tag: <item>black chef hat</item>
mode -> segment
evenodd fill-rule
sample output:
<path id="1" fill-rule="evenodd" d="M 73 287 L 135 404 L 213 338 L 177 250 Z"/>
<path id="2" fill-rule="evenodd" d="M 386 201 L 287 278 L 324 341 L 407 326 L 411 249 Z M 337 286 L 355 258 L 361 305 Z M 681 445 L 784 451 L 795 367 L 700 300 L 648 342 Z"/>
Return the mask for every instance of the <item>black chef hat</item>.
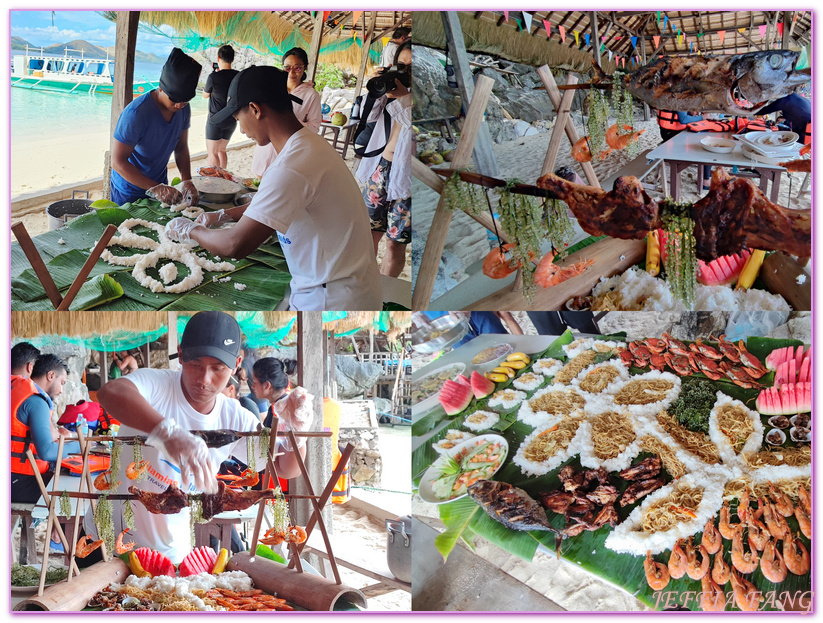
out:
<path id="1" fill-rule="evenodd" d="M 187 55 L 179 48 L 174 48 L 163 67 L 159 83 L 160 88 L 174 103 L 187 102 L 194 98 L 199 77 L 202 68 L 200 64 L 191 57 Z"/>

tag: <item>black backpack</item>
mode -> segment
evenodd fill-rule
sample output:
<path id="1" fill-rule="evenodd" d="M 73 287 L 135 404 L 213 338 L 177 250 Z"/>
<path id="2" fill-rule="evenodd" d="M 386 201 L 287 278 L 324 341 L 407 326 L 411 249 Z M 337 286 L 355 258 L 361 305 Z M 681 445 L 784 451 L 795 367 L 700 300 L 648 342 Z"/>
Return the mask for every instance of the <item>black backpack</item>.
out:
<path id="1" fill-rule="evenodd" d="M 386 145 L 368 152 L 366 150 L 376 125 L 377 121 L 367 122 L 375 101 L 375 99 L 367 95 L 364 104 L 362 95 L 355 98 L 354 108 L 357 112 L 352 114 L 352 119 L 358 120 L 358 124 L 354 132 L 354 152 L 357 157 L 364 158 L 369 158 L 381 154 L 384 150 Z M 385 125 L 385 133 L 387 142 L 390 135 L 391 127 L 391 116 L 384 108 L 382 118 Z"/>

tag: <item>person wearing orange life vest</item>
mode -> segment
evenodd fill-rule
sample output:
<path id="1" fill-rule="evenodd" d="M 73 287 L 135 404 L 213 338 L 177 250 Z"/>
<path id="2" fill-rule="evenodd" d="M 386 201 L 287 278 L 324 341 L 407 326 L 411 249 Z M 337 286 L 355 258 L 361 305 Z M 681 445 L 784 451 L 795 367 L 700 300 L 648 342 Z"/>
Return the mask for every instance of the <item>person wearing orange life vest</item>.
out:
<path id="1" fill-rule="evenodd" d="M 43 354 L 35 361 L 30 379 L 20 376 L 11 376 L 11 501 L 22 503 L 35 503 L 41 495 L 33 467 L 26 456 L 27 449 L 31 449 L 36 458 L 36 467 L 45 484 L 51 481 L 59 443 L 52 438 L 51 417 L 54 399 L 61 394 L 67 379 L 67 367 L 61 359 L 51 354 Z M 77 442 L 64 443 L 64 454 L 79 453 L 81 448 Z"/>
<path id="2" fill-rule="evenodd" d="M 40 351 L 30 343 L 26 342 L 20 342 L 11 348 L 11 360 L 10 371 L 12 376 L 21 376 L 25 378 L 30 378 L 33 367 L 36 360 L 40 355 Z"/>
<path id="3" fill-rule="evenodd" d="M 688 123 L 703 120 L 703 116 L 692 116 L 685 112 L 658 110 L 657 113 L 660 133 L 662 141 L 667 141 L 686 129 Z"/>

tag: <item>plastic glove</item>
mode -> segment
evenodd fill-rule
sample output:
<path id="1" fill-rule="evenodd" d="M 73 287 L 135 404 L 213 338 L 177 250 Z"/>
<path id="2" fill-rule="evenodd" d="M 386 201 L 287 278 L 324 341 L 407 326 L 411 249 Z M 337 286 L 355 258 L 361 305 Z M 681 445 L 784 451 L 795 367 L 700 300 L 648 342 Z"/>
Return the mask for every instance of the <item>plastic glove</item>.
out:
<path id="1" fill-rule="evenodd" d="M 194 206 L 198 205 L 200 197 L 197 189 L 192 180 L 186 180 L 181 183 L 180 190 L 183 196 L 183 201 L 189 206 Z"/>
<path id="2" fill-rule="evenodd" d="M 232 220 L 223 208 L 214 212 L 205 212 L 196 218 L 195 222 L 208 228 L 213 227 L 221 223 L 231 222 Z"/>
<path id="3" fill-rule="evenodd" d="M 171 240 L 186 244 L 196 242 L 192 240 L 190 235 L 192 230 L 198 227 L 204 227 L 201 224 L 184 217 L 177 217 L 168 222 L 165 228 L 165 235 Z"/>
<path id="4" fill-rule="evenodd" d="M 218 483 L 215 475 L 216 469 L 206 445 L 203 440 L 182 429 L 177 423 L 169 419 L 165 419 L 152 430 L 146 441 L 147 445 L 154 447 L 169 460 L 177 465 L 181 471 L 181 489 L 186 490 L 190 479 L 194 477 L 194 484 L 197 489 L 207 493 L 216 493 L 218 489 Z"/>
<path id="5" fill-rule="evenodd" d="M 272 407 L 275 415 L 281 420 L 284 429 L 298 432 L 310 430 L 314 415 L 312 406 L 313 397 L 302 387 L 295 387 L 286 398 L 273 403 Z M 306 437 L 296 437 L 297 449 L 305 447 Z"/>
<path id="6" fill-rule="evenodd" d="M 159 184 L 146 191 L 146 195 L 151 198 L 157 200 L 166 205 L 170 206 L 179 204 L 184 201 L 184 196 L 179 190 L 171 186 L 164 184 Z"/>

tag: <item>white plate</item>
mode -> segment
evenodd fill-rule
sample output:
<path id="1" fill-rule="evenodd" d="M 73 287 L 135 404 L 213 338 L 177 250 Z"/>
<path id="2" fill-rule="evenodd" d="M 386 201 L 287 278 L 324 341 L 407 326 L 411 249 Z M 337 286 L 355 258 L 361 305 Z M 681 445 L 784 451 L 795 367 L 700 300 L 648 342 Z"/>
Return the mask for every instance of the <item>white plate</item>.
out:
<path id="1" fill-rule="evenodd" d="M 479 435 L 457 445 L 453 448 L 449 450 L 447 454 L 441 455 L 424 474 L 420 482 L 418 489 L 418 494 L 423 501 L 434 504 L 441 504 L 455 500 L 464 497 L 467 493 L 447 499 L 442 499 L 436 496 L 432 488 L 432 484 L 440 475 L 440 469 L 447 459 L 463 449 L 484 441 L 500 443 L 503 448 L 500 464 L 487 478 L 491 478 L 502 466 L 508 454 L 508 443 L 502 436 L 495 434 L 485 434 Z"/>
<path id="2" fill-rule="evenodd" d="M 430 377 L 435 376 L 450 368 L 456 368 L 455 373 L 449 377 L 453 381 L 458 375 L 463 374 L 466 368 L 466 364 L 459 362 L 442 366 L 425 375 L 419 379 L 413 379 L 412 384 L 412 392 L 414 388 Z M 436 407 L 439 403 L 438 397 L 439 389 L 435 393 L 425 399 L 420 401 L 412 406 L 412 410 L 414 415 L 425 413 Z"/>
<path id="3" fill-rule="evenodd" d="M 753 140 L 758 144 L 770 149 L 784 149 L 790 147 L 800 139 L 797 133 L 789 131 L 776 131 L 774 132 L 763 132 Z"/>
<path id="4" fill-rule="evenodd" d="M 792 159 L 793 155 L 792 153 L 784 154 L 776 153 L 772 151 L 766 151 L 761 148 L 759 149 L 755 146 L 751 146 L 747 143 L 742 143 L 741 148 L 742 154 L 747 157 L 765 164 L 777 165 L 782 162 Z"/>
<path id="5" fill-rule="evenodd" d="M 716 153 L 732 153 L 738 144 L 734 140 L 715 137 L 708 137 L 701 139 L 700 143 L 705 150 Z"/>

